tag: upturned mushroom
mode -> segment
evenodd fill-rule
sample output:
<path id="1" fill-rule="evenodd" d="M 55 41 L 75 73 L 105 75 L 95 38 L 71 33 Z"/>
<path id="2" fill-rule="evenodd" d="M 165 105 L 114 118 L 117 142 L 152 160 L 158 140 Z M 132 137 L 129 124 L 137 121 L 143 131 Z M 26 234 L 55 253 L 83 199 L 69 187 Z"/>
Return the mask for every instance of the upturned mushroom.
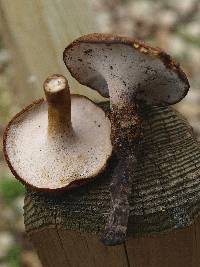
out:
<path id="1" fill-rule="evenodd" d="M 68 84 L 66 78 L 60 75 L 52 75 L 44 83 L 44 89 L 47 102 L 42 99 L 33 103 L 15 116 L 8 125 L 4 134 L 4 154 L 9 166 L 15 177 L 24 183 L 38 190 L 48 191 L 52 191 L 71 188 L 77 186 L 94 178 L 104 170 L 112 153 L 112 147 L 110 138 L 111 128 L 109 119 L 106 117 L 104 111 L 91 101 L 85 97 L 77 95 L 70 95 Z"/>
<path id="2" fill-rule="evenodd" d="M 138 113 L 138 106 L 143 102 L 152 105 L 162 106 L 174 104 L 178 102 L 187 94 L 189 87 L 189 83 L 186 76 L 179 66 L 170 56 L 160 49 L 151 47 L 145 44 L 126 37 L 104 34 L 91 34 L 82 37 L 76 40 L 67 47 L 64 52 L 64 61 L 72 76 L 82 84 L 90 87 L 106 97 L 110 97 L 111 109 L 111 137 L 117 164 L 114 170 L 111 186 L 111 210 L 105 230 L 103 240 L 105 244 L 112 245 L 118 244 L 125 241 L 129 212 L 129 200 L 132 182 L 130 178 L 137 160 L 136 155 L 136 149 L 141 136 L 141 119 Z M 123 169 L 123 173 L 119 171 Z"/>

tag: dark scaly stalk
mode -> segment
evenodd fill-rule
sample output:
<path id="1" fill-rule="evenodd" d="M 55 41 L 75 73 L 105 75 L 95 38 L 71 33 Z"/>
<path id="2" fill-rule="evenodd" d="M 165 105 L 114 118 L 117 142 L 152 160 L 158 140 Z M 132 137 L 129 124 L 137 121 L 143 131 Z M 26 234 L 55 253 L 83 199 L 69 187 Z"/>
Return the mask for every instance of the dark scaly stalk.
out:
<path id="1" fill-rule="evenodd" d="M 129 105 L 128 107 L 124 107 L 120 109 L 115 106 L 112 109 L 111 115 L 112 133 L 112 140 L 115 154 L 114 157 L 115 166 L 113 170 L 110 191 L 111 189 L 111 207 L 102 240 L 106 245 L 115 245 L 123 243 L 125 241 L 126 237 L 127 228 L 130 209 L 129 206 L 129 199 L 131 194 L 132 188 L 132 175 L 135 169 L 137 161 L 136 154 L 135 155 L 136 149 L 140 135 L 141 127 L 141 122 L 139 117 L 137 113 L 137 105 Z"/>

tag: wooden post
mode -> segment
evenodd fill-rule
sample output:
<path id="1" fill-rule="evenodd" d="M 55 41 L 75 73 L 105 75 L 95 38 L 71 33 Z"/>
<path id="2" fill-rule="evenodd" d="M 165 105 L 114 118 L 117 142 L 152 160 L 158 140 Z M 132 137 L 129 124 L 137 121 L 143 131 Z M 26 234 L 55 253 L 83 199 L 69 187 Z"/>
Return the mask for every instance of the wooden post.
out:
<path id="1" fill-rule="evenodd" d="M 100 240 L 110 208 L 110 186 L 111 173 L 109 167 L 102 176 L 90 183 L 68 192 L 55 194 L 39 193 L 29 189 L 25 199 L 24 214 L 26 231 L 36 248 L 44 267 L 89 267 L 200 267 L 200 220 L 197 216 L 200 209 L 200 176 L 199 172 L 200 162 L 200 148 L 193 135 L 190 127 L 185 120 L 171 108 L 155 108 L 146 107 L 141 112 L 144 119 L 142 126 L 143 136 L 139 149 L 137 169 L 132 178 L 134 182 L 130 204 L 130 215 L 128 229 L 127 243 L 113 247 L 104 246 Z M 115 163 L 111 161 L 110 168 Z"/>
<path id="2" fill-rule="evenodd" d="M 44 267 L 89 267 L 144 267 L 200 267 L 200 219 L 196 219 L 195 223 L 191 226 L 183 230 L 175 231 L 165 234 L 161 234 L 156 236 L 130 239 L 123 245 L 112 247 L 105 247 L 99 240 L 99 236 L 61 229 L 52 228 L 50 226 L 38 231 L 29 232 L 29 236 L 37 249 L 39 257 Z"/>
<path id="3" fill-rule="evenodd" d="M 45 79 L 51 74 L 62 74 L 68 78 L 70 86 L 72 92 L 84 94 L 94 99 L 100 99 L 98 95 L 94 93 L 94 91 L 82 86 L 69 75 L 63 62 L 62 57 L 64 48 L 72 41 L 76 38 L 82 35 L 98 31 L 97 27 L 94 20 L 94 15 L 92 12 L 91 1 L 87 0 L 28 0 L 0 0 L 0 29 L 5 41 L 5 43 L 12 53 L 12 62 L 13 68 L 12 81 L 12 85 L 18 97 L 18 102 L 25 103 L 24 100 L 29 101 L 36 98 L 40 98 L 43 94 L 42 85 Z"/>

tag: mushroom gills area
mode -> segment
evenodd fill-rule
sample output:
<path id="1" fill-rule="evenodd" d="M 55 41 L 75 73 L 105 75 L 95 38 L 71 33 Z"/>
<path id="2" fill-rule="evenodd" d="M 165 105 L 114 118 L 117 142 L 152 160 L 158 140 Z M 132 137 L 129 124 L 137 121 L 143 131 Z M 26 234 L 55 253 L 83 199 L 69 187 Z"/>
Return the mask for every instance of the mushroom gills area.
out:
<path id="1" fill-rule="evenodd" d="M 152 54 L 146 49 L 142 47 L 137 49 L 127 44 L 117 44 L 87 43 L 81 42 L 74 47 L 69 48 L 65 54 L 65 58 L 64 59 L 73 76 L 83 84 L 87 85 L 99 91 L 103 95 L 109 97 L 109 91 L 113 103 L 117 104 L 122 95 L 127 95 L 128 101 L 132 101 L 133 96 L 150 104 L 164 104 L 171 104 L 176 102 L 185 96 L 185 92 L 188 85 L 178 77 L 178 73 L 166 66 L 158 56 Z"/>
<path id="2" fill-rule="evenodd" d="M 72 96 L 71 101 L 71 108 L 72 124 L 74 132 L 74 136 L 59 136 L 55 138 L 48 138 L 48 108 L 46 102 L 35 105 L 28 111 L 21 115 L 14 121 L 9 129 L 8 134 L 6 148 L 9 159 L 12 166 L 19 176 L 27 183 L 36 187 L 54 189 L 61 188 L 68 185 L 76 180 L 90 178 L 97 175 L 103 168 L 106 164 L 112 150 L 110 138 L 110 123 L 109 119 L 105 117 L 105 113 L 93 103 L 84 97 Z"/>

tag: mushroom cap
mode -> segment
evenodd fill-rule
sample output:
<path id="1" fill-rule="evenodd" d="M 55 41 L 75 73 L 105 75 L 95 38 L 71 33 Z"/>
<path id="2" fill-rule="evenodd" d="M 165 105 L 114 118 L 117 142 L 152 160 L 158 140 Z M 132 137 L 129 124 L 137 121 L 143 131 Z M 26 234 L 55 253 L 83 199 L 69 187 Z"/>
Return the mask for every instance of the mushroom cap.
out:
<path id="1" fill-rule="evenodd" d="M 94 178 L 103 171 L 112 152 L 112 147 L 110 138 L 111 128 L 109 119 L 105 115 L 104 111 L 91 101 L 85 97 L 76 95 L 71 95 L 71 117 L 73 133 L 69 135 L 60 135 L 53 138 L 49 138 L 48 133 L 48 107 L 47 102 L 42 99 L 33 103 L 15 116 L 8 125 L 4 134 L 4 151 L 5 157 L 11 170 L 15 176 L 17 178 L 26 184 L 39 190 L 57 190 L 74 187 L 85 182 L 90 178 Z"/>
<path id="2" fill-rule="evenodd" d="M 166 53 L 159 48 L 155 48 L 130 38 L 108 34 L 100 34 L 94 33 L 79 38 L 73 42 L 64 50 L 63 59 L 72 76 L 82 84 L 90 87 L 96 90 L 105 97 L 114 97 L 114 95 L 127 95 L 130 101 L 136 99 L 144 101 L 148 104 L 157 105 L 164 105 L 175 104 L 185 97 L 189 89 L 189 83 L 185 74 L 177 63 Z"/>

